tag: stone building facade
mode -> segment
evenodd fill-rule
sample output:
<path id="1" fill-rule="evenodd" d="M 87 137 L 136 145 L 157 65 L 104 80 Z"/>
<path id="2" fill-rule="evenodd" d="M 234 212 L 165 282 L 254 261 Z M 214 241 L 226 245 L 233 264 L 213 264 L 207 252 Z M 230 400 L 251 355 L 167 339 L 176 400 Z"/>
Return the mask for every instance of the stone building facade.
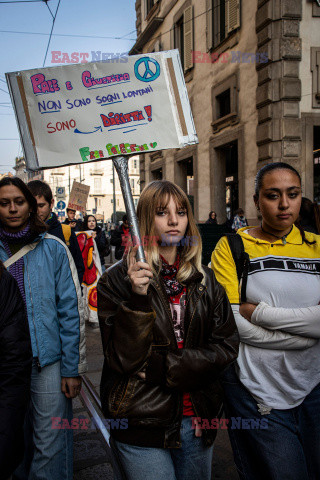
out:
<path id="1" fill-rule="evenodd" d="M 136 14 L 137 40 L 129 54 L 134 54 L 179 48 L 186 83 L 199 141 L 198 145 L 178 150 L 168 150 L 140 156 L 141 187 L 153 179 L 166 178 L 180 185 L 193 199 L 195 217 L 199 222 L 207 220 L 209 210 L 215 210 L 220 223 L 238 207 L 243 207 L 251 224 L 257 221 L 255 209 L 252 200 L 254 189 L 254 177 L 258 169 L 266 163 L 282 160 L 292 164 L 301 172 L 305 196 L 320 201 L 320 9 L 316 0 L 136 0 Z"/>
<path id="2" fill-rule="evenodd" d="M 40 179 L 41 180 L 43 175 L 41 171 L 31 171 L 27 169 L 26 162 L 24 157 L 16 157 L 15 160 L 15 164 L 13 167 L 16 173 L 14 174 L 21 179 L 26 183 L 27 183 L 32 180 Z"/>

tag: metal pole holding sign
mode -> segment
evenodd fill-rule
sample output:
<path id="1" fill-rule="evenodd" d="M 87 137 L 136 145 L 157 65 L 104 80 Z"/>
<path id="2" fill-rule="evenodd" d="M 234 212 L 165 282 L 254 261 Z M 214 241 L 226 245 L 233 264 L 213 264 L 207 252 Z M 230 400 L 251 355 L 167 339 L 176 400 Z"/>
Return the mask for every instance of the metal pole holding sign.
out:
<path id="1" fill-rule="evenodd" d="M 134 205 L 132 193 L 129 181 L 128 168 L 128 163 L 129 157 L 119 156 L 111 158 L 116 169 L 119 179 L 123 197 L 128 218 L 130 231 L 134 245 L 138 244 L 137 259 L 139 261 L 146 262 L 138 224 L 138 222 Z"/>

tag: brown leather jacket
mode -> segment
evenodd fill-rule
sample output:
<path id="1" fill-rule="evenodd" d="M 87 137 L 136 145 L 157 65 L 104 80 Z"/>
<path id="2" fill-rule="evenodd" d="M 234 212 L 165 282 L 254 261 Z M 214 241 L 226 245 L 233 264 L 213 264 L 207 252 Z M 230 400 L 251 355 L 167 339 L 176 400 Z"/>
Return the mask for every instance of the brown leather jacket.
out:
<path id="1" fill-rule="evenodd" d="M 170 308 L 162 280 L 158 278 L 152 280 L 147 295 L 133 294 L 124 261 L 120 261 L 109 269 L 101 278 L 98 284 L 98 312 L 105 360 L 101 381 L 101 399 L 104 415 L 109 419 L 128 419 L 128 429 L 112 429 L 111 434 L 114 438 L 125 443 L 142 446 L 173 448 L 181 447 L 180 430 L 183 411 L 183 392 L 189 392 L 196 416 L 206 420 L 221 416 L 222 404 L 222 390 L 218 377 L 228 365 L 235 361 L 238 353 L 239 338 L 230 304 L 222 286 L 217 282 L 211 269 L 204 267 L 205 277 L 202 284 L 203 275 L 198 272 L 187 282 L 187 300 L 185 316 L 185 333 L 184 348 L 179 350 L 175 336 Z M 209 429 L 202 432 L 205 445 L 212 445 L 217 430 Z M 146 368 L 146 380 L 142 380 L 136 373 Z"/>

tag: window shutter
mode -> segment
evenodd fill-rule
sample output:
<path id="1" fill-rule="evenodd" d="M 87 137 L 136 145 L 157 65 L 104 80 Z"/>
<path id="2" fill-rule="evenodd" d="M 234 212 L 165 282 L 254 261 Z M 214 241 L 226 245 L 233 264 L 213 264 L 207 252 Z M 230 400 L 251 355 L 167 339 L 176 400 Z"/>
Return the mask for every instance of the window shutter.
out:
<path id="1" fill-rule="evenodd" d="M 206 0 L 207 20 L 207 50 L 210 50 L 213 46 L 213 0 Z"/>
<path id="2" fill-rule="evenodd" d="M 240 27 L 240 0 L 226 0 L 226 34 L 230 33 L 234 30 Z"/>
<path id="3" fill-rule="evenodd" d="M 316 59 L 317 75 L 316 88 L 316 92 L 315 90 L 317 100 L 320 101 L 320 51 L 319 49 L 316 53 Z"/>
<path id="4" fill-rule="evenodd" d="M 193 7 L 191 6 L 184 10 L 183 18 L 184 36 L 184 71 L 186 71 L 193 67 L 193 58 L 192 54 L 193 46 Z"/>
<path id="5" fill-rule="evenodd" d="M 311 47 L 311 60 L 312 82 L 312 108 L 315 108 L 319 109 L 320 107 L 320 47 Z"/>

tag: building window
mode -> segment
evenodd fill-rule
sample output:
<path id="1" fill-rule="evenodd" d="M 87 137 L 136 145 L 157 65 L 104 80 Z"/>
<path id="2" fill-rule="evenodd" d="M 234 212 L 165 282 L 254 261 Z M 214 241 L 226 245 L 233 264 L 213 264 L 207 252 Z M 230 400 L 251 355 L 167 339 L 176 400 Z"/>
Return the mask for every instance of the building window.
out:
<path id="1" fill-rule="evenodd" d="M 193 67 L 193 53 L 192 55 L 193 47 L 193 9 L 192 5 L 191 5 L 183 9 L 182 15 L 174 21 L 173 32 L 174 30 L 174 48 L 177 48 L 179 50 L 182 66 L 184 72 L 188 71 L 189 69 Z"/>
<path id="2" fill-rule="evenodd" d="M 320 47 L 312 47 L 311 50 L 311 60 L 312 82 L 312 108 L 317 109 L 315 108 L 320 108 Z"/>
<path id="3" fill-rule="evenodd" d="M 156 0 L 145 0 L 146 4 L 146 17 L 152 9 L 156 2 Z"/>
<path id="4" fill-rule="evenodd" d="M 211 8 L 208 13 L 208 24 L 207 28 L 208 36 L 208 46 L 210 49 L 216 47 L 227 38 L 237 29 L 240 27 L 240 0 L 211 0 Z"/>
<path id="5" fill-rule="evenodd" d="M 137 160 L 134 160 L 134 167 L 136 170 L 137 166 Z"/>
<path id="6" fill-rule="evenodd" d="M 320 17 L 320 4 L 318 0 L 317 0 L 313 2 L 312 9 L 312 16 L 315 17 Z"/>
<path id="7" fill-rule="evenodd" d="M 174 156 L 174 181 L 187 195 L 193 211 L 194 211 L 195 203 L 198 204 L 198 198 L 196 182 L 197 174 L 197 147 L 187 147 L 187 148 L 177 152 Z"/>
<path id="8" fill-rule="evenodd" d="M 153 170 L 149 173 L 151 173 L 151 179 L 154 180 L 162 180 L 163 176 L 162 168 L 160 168 L 158 169 Z"/>
<path id="9" fill-rule="evenodd" d="M 230 102 L 230 89 L 229 89 L 216 96 L 217 108 L 217 116 L 218 118 L 222 118 L 227 115 L 231 113 Z"/>
<path id="10" fill-rule="evenodd" d="M 134 189 L 134 179 L 131 179 L 131 187 L 133 191 Z"/>
<path id="11" fill-rule="evenodd" d="M 94 192 L 97 193 L 101 193 L 101 178 L 94 178 Z"/>
<path id="12" fill-rule="evenodd" d="M 184 69 L 184 42 L 183 40 L 184 36 L 183 19 L 183 15 L 177 22 L 174 27 L 175 31 L 175 46 L 179 51 L 182 66 Z"/>
<path id="13" fill-rule="evenodd" d="M 223 41 L 226 37 L 226 30 L 225 25 L 226 15 L 226 0 L 223 0 L 218 3 L 217 1 L 214 1 L 214 6 L 212 14 L 213 14 L 213 24 L 214 30 L 213 28 L 214 37 L 216 40 L 217 44 L 218 44 Z"/>
<path id="14" fill-rule="evenodd" d="M 213 132 L 216 133 L 224 128 L 234 125 L 239 122 L 238 105 L 238 75 L 234 74 L 226 78 L 221 82 L 212 86 L 212 112 L 213 116 L 212 121 Z"/>

